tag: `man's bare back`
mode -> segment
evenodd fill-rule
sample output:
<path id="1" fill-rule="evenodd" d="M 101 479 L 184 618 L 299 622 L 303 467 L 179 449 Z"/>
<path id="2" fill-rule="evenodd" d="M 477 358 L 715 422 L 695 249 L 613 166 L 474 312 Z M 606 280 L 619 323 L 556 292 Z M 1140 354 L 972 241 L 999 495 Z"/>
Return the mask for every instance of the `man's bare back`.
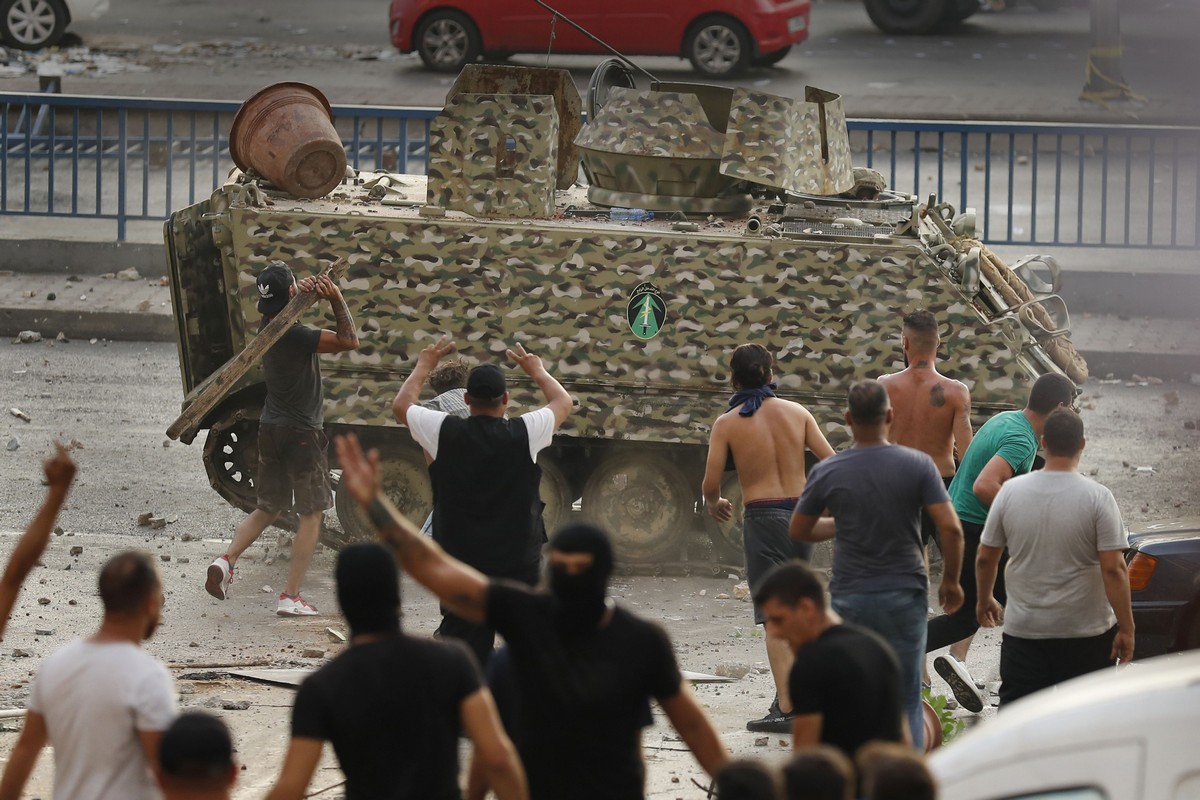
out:
<path id="1" fill-rule="evenodd" d="M 914 448 L 930 455 L 943 477 L 952 477 L 955 471 L 955 452 L 964 453 L 971 439 L 969 391 L 965 385 L 938 373 L 931 361 L 922 360 L 893 375 L 884 376 L 879 379 L 886 389 L 893 407 L 894 419 L 888 436 L 894 443 Z"/>
<path id="2" fill-rule="evenodd" d="M 777 398 L 767 398 L 752 416 L 741 416 L 735 408 L 720 416 L 713 425 L 704 489 L 707 496 L 710 488 L 718 492 L 727 452 L 731 453 L 735 462 L 744 502 L 763 499 L 798 497 L 805 485 L 805 451 L 810 448 L 820 460 L 830 456 L 833 452 L 811 413 L 800 404 Z"/>

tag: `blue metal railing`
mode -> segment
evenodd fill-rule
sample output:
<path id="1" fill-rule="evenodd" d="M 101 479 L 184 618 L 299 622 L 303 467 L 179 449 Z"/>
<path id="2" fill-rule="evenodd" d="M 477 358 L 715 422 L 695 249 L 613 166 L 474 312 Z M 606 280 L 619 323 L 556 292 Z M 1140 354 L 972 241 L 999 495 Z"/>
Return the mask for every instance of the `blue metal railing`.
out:
<path id="1" fill-rule="evenodd" d="M 892 188 L 975 208 L 982 237 L 987 243 L 1186 249 L 1200 248 L 1200 128 L 1173 127 L 1034 124 L 1027 123 L 853 120 L 849 124 L 855 163 L 880 170 Z M 124 241 L 129 220 L 161 220 L 172 210 L 205 199 L 232 169 L 226 133 L 240 104 L 232 102 L 0 93 L 0 215 L 89 217 L 116 221 L 118 239 Z M 427 108 L 334 106 L 336 124 L 353 167 L 398 172 L 423 172 L 427 166 L 429 125 L 438 110 Z"/>

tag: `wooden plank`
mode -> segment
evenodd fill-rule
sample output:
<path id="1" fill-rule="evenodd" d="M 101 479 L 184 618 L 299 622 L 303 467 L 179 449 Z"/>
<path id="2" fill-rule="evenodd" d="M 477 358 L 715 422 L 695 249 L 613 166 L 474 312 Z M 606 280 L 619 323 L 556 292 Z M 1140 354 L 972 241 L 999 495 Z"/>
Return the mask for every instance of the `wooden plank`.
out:
<path id="1" fill-rule="evenodd" d="M 275 344 L 298 318 L 318 300 L 318 293 L 298 291 L 283 310 L 273 318 L 268 324 L 245 348 L 207 378 L 191 393 L 195 398 L 167 430 L 167 436 L 176 441 L 183 433 L 195 427 L 261 359 L 270 347 Z M 339 258 L 320 273 L 336 282 L 343 276 L 349 265 L 344 258 Z"/>

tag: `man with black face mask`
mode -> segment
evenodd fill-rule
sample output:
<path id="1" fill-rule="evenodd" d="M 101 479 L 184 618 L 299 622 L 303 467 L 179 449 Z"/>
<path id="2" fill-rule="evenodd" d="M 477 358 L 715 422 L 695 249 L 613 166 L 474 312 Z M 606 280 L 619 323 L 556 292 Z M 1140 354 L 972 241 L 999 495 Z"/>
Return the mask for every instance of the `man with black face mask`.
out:
<path id="1" fill-rule="evenodd" d="M 463 619 L 494 626 L 507 640 L 520 706 L 516 738 L 534 800 L 638 799 L 644 796 L 644 766 L 641 755 L 641 735 L 648 698 L 655 698 L 705 771 L 712 775 L 729 759 L 712 724 L 682 680 L 669 639 L 663 629 L 616 606 L 606 593 L 614 556 L 606 534 L 590 525 L 571 525 L 552 537 L 547 554 L 549 591 L 539 591 L 515 582 L 489 578 L 450 556 L 396 511 L 380 490 L 378 451 L 365 456 L 353 435 L 336 439 L 344 489 L 365 507 L 405 570 Z M 485 787 L 473 786 L 472 797 L 481 796 Z"/>
<path id="2" fill-rule="evenodd" d="M 282 771 L 267 800 L 297 800 L 304 797 L 327 740 L 333 745 L 346 780 L 348 799 L 458 800 L 461 796 L 458 784 L 458 735 L 472 739 L 477 762 L 500 800 L 523 800 L 528 797 L 523 771 L 511 743 L 501 726 L 491 697 L 468 650 L 461 643 L 432 641 L 403 635 L 399 622 L 399 583 L 394 559 L 382 545 L 363 543 L 348 546 L 339 554 L 336 570 L 338 599 L 351 631 L 351 647 L 307 678 L 298 690 L 293 711 L 291 738 Z"/>

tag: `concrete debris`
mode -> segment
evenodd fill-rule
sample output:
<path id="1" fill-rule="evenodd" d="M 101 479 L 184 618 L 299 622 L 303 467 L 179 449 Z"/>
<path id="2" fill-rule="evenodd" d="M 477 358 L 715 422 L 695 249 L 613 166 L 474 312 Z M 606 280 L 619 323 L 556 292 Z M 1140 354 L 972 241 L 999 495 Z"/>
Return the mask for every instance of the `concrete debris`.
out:
<path id="1" fill-rule="evenodd" d="M 325 655 L 325 650 L 318 648 L 305 648 L 302 652 L 302 658 L 323 658 Z"/>
<path id="2" fill-rule="evenodd" d="M 62 343 L 69 343 L 69 339 L 64 332 L 60 331 L 56 337 L 56 341 Z"/>
<path id="3" fill-rule="evenodd" d="M 69 452 L 72 452 L 79 449 L 83 449 L 84 445 L 77 439 L 73 438 L 65 445 L 65 449 Z"/>
<path id="4" fill-rule="evenodd" d="M 739 600 L 746 601 L 750 601 L 750 589 L 747 581 L 742 581 L 734 587 L 733 593 L 735 598 Z"/>
<path id="5" fill-rule="evenodd" d="M 46 296 L 46 301 L 55 301 L 57 297 L 55 292 L 49 292 Z"/>
<path id="6" fill-rule="evenodd" d="M 178 521 L 178 514 L 172 514 L 166 518 L 166 524 L 173 524 Z"/>
<path id="7" fill-rule="evenodd" d="M 75 606 L 78 604 L 76 600 L 72 599 L 68 601 L 68 605 L 71 606 Z"/>
<path id="8" fill-rule="evenodd" d="M 144 527 L 149 525 L 151 520 L 154 516 L 154 512 L 147 512 L 140 514 L 137 518 L 137 525 Z"/>
<path id="9" fill-rule="evenodd" d="M 20 438 L 16 436 L 12 436 L 7 443 L 6 448 L 9 451 L 14 451 L 20 448 L 21 444 Z"/>
<path id="10" fill-rule="evenodd" d="M 273 588 L 269 585 L 265 585 L 260 589 L 264 593 L 269 593 L 267 594 L 273 593 Z"/>
<path id="11" fill-rule="evenodd" d="M 150 518 L 149 525 L 150 529 L 161 529 L 166 527 L 167 521 L 165 518 L 155 516 Z"/>
<path id="12" fill-rule="evenodd" d="M 34 633 L 38 636 L 51 636 L 55 633 L 53 630 L 45 629 L 35 629 Z"/>
<path id="13" fill-rule="evenodd" d="M 51 599 L 47 597 L 42 597 L 37 600 L 39 605 L 46 606 L 51 605 Z"/>
<path id="14" fill-rule="evenodd" d="M 751 670 L 751 666 L 738 663 L 722 663 L 716 667 L 715 672 L 716 676 L 738 679 L 745 677 Z"/>
<path id="15" fill-rule="evenodd" d="M 182 564 L 186 564 L 190 563 L 190 558 L 186 557 L 181 557 L 176 559 L 177 563 Z"/>
<path id="16" fill-rule="evenodd" d="M 8 410 L 11 415 L 28 423 L 32 421 L 27 413 L 16 407 L 12 407 Z"/>
<path id="17" fill-rule="evenodd" d="M 94 337 L 89 340 L 89 344 L 94 345 L 98 343 L 99 339 Z"/>
<path id="18" fill-rule="evenodd" d="M 16 341 L 23 344 L 36 343 L 41 341 L 42 337 L 39 332 L 30 330 L 20 331 Z"/>
<path id="19" fill-rule="evenodd" d="M 332 641 L 339 643 L 344 643 L 348 640 L 345 634 L 331 627 L 327 627 L 325 631 L 329 636 Z"/>
<path id="20" fill-rule="evenodd" d="M 13 658 L 27 658 L 32 657 L 32 653 L 26 650 L 22 649 L 14 649 L 13 654 Z"/>
<path id="21" fill-rule="evenodd" d="M 715 600 L 726 600 L 730 599 L 730 595 L 727 593 L 720 593 L 715 596 Z"/>
<path id="22" fill-rule="evenodd" d="M 1156 474 L 1156 469 L 1152 466 L 1137 466 L 1134 470 L 1136 474 Z"/>
<path id="23" fill-rule="evenodd" d="M 53 531 L 55 536 L 61 536 L 66 532 L 62 526 L 56 526 Z"/>
<path id="24" fill-rule="evenodd" d="M 698 595 L 702 597 L 706 596 L 707 592 L 707 590 L 703 589 L 698 592 Z"/>
<path id="25" fill-rule="evenodd" d="M 738 581 L 740 577 L 738 574 L 734 573 L 730 573 L 726 575 L 729 580 Z"/>
<path id="26" fill-rule="evenodd" d="M 754 747 L 764 747 L 768 746 L 769 742 L 769 737 L 756 737 L 754 740 Z"/>
<path id="27" fill-rule="evenodd" d="M 82 554 L 84 549 L 82 546 L 76 545 L 70 548 L 69 553 L 70 556 L 77 556 Z"/>
<path id="28" fill-rule="evenodd" d="M 136 268 L 131 267 L 116 273 L 117 279 L 128 281 L 133 281 L 140 280 L 142 277 Z"/>
<path id="29" fill-rule="evenodd" d="M 203 705 L 209 708 L 219 708 L 223 710 L 249 710 L 251 703 L 247 700 L 234 700 L 215 697 L 206 701 Z"/>
<path id="30" fill-rule="evenodd" d="M 160 554 L 160 560 L 163 562 L 167 562 L 171 561 L 171 555 L 167 554 Z"/>

